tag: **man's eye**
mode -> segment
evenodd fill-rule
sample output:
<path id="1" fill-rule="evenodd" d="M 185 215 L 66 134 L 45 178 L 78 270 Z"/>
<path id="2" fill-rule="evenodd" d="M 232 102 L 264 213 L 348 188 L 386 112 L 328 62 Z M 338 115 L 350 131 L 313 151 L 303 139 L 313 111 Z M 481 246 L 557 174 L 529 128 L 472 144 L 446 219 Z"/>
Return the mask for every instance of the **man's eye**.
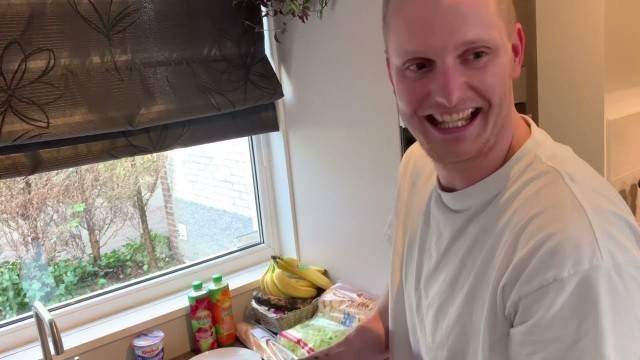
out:
<path id="1" fill-rule="evenodd" d="M 481 50 L 479 51 L 475 51 L 471 53 L 468 57 L 469 60 L 476 61 L 481 60 L 485 58 L 489 55 L 487 51 Z"/>
<path id="2" fill-rule="evenodd" d="M 407 66 L 407 70 L 411 72 L 421 72 L 429 70 L 431 66 L 429 63 L 425 62 L 414 62 L 416 63 L 412 63 Z"/>

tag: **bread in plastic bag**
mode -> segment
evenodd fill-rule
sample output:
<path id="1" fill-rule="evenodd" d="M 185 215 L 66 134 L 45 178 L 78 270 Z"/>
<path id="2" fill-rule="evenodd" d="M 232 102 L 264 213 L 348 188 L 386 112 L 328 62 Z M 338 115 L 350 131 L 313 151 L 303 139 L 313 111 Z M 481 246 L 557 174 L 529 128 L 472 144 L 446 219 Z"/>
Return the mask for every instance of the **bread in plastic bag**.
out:
<path id="1" fill-rule="evenodd" d="M 360 323 L 373 313 L 377 305 L 377 299 L 371 295 L 357 290 L 341 283 L 337 283 L 326 291 L 317 299 L 318 307 L 317 314 L 335 322 L 339 323 L 349 328 L 353 327 Z"/>

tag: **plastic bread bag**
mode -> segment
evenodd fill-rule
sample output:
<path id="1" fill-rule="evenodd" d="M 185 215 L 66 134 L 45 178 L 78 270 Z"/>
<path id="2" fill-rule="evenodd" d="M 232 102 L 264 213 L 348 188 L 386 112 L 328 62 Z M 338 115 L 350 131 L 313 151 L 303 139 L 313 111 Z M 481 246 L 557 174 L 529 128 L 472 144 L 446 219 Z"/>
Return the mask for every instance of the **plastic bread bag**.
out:
<path id="1" fill-rule="evenodd" d="M 337 283 L 332 287 L 327 290 L 317 299 L 318 307 L 317 314 L 335 322 L 339 323 L 349 328 L 353 327 L 365 320 L 376 309 L 377 303 L 377 299 L 373 296 L 348 286 L 341 283 Z"/>
<path id="2" fill-rule="evenodd" d="M 241 322 L 236 324 L 236 329 L 239 340 L 250 349 L 256 352 L 265 360 L 296 360 L 297 357 L 277 342 L 275 335 L 254 322 Z"/>
<path id="3" fill-rule="evenodd" d="M 303 358 L 325 348 L 332 346 L 344 338 L 350 330 L 349 328 L 340 324 L 320 316 L 315 317 L 279 334 L 278 341 L 282 346 L 299 358 Z"/>

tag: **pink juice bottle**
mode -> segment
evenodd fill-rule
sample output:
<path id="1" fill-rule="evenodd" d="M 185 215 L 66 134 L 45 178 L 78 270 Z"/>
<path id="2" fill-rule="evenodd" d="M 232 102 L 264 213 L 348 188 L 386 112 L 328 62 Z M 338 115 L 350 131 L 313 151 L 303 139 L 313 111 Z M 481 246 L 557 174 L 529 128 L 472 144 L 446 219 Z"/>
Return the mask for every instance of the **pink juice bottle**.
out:
<path id="1" fill-rule="evenodd" d="M 210 297 L 207 291 L 203 289 L 203 285 L 201 281 L 195 281 L 192 285 L 192 290 L 188 295 L 190 307 L 190 314 L 192 329 L 194 336 L 196 352 L 201 353 L 218 348 L 216 339 L 215 326 L 213 319 L 213 309 Z"/>

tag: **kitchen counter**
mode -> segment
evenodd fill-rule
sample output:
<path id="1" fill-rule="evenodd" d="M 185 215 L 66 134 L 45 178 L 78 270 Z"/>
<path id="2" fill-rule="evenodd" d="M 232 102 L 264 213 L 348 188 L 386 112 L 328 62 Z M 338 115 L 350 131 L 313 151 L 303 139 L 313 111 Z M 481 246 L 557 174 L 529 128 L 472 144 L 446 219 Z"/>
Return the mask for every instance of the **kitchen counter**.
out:
<path id="1" fill-rule="evenodd" d="M 196 355 L 190 352 L 189 352 L 173 359 L 171 360 L 188 360 L 195 356 L 197 356 Z"/>
<path id="2" fill-rule="evenodd" d="M 198 355 L 191 352 L 189 352 L 172 359 L 170 360 L 189 360 Z M 242 342 L 238 341 L 237 341 L 230 347 L 239 347 L 246 348 L 246 347 Z"/>

